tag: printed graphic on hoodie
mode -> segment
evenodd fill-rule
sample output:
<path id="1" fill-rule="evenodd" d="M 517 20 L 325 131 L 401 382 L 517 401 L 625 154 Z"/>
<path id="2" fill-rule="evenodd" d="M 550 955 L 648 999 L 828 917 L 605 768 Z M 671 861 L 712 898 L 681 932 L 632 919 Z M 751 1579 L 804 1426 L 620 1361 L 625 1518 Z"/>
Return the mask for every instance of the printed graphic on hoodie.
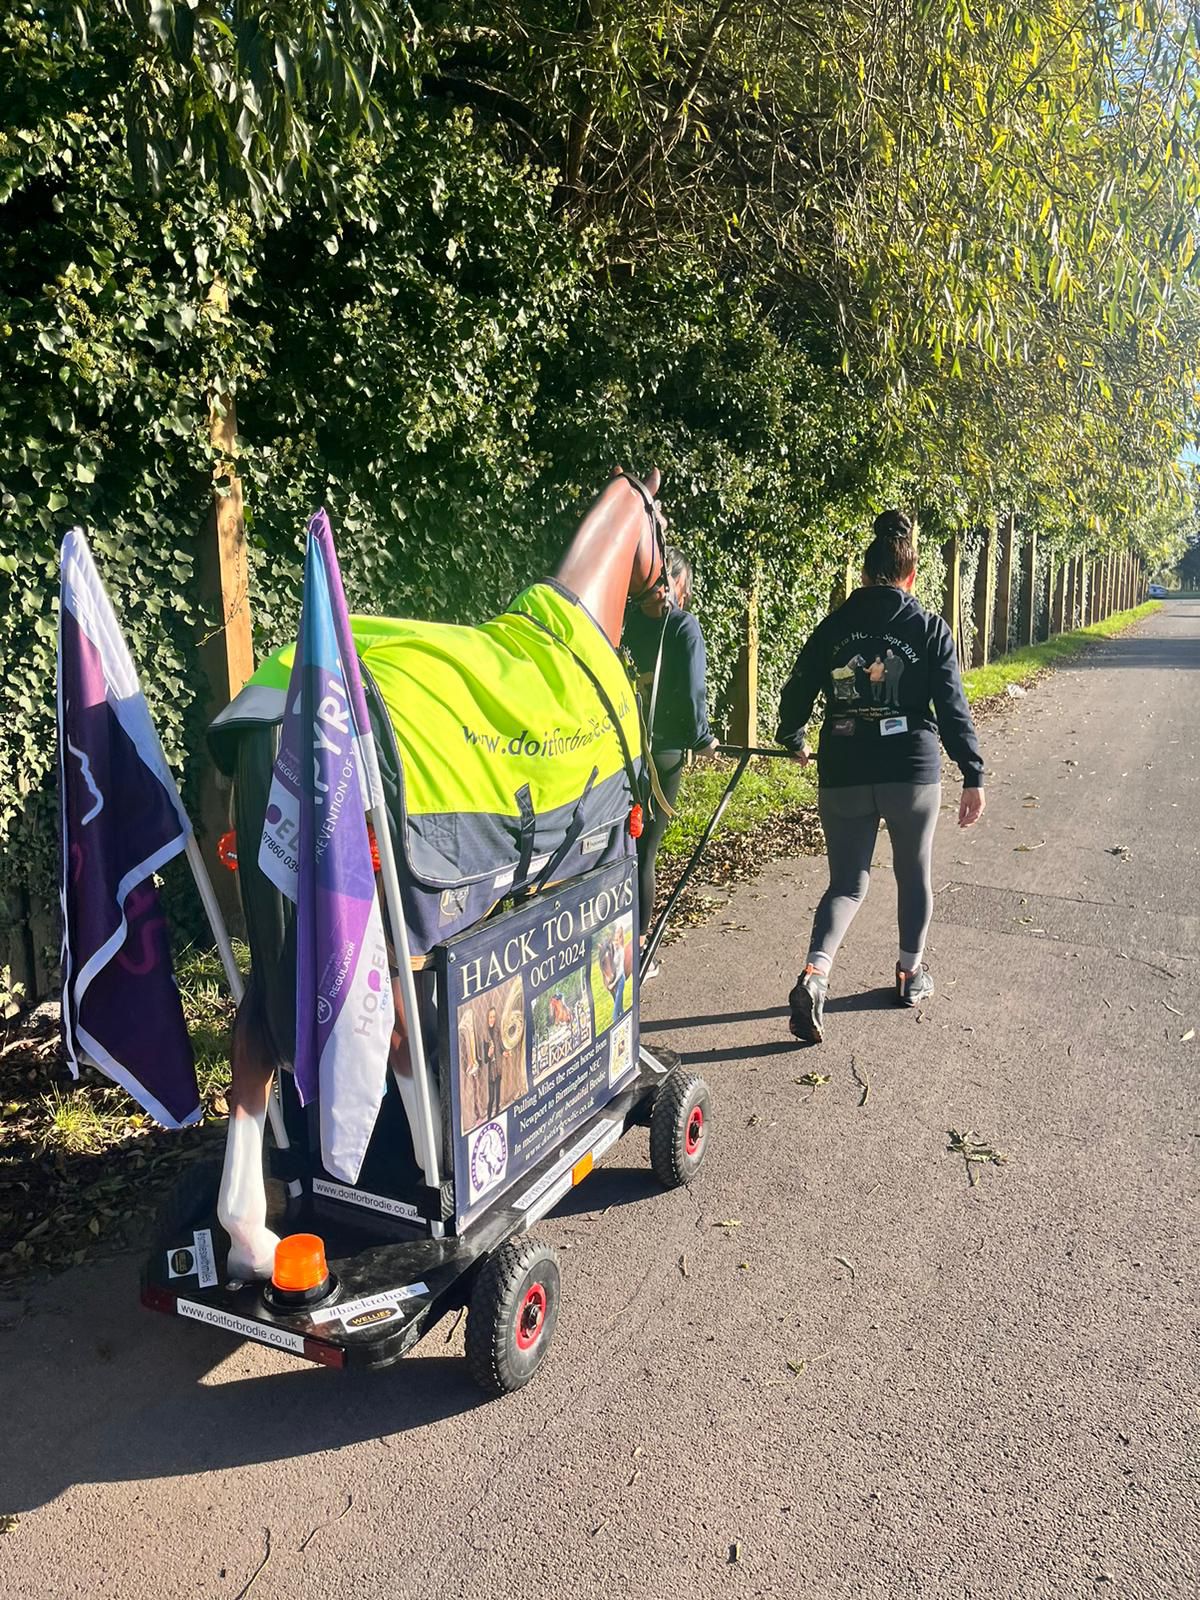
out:
<path id="1" fill-rule="evenodd" d="M 882 638 L 871 638 L 861 633 L 854 633 L 839 641 L 831 653 L 832 709 L 842 715 L 882 717 L 901 708 L 902 681 L 908 666 L 920 662 L 918 652 L 895 636 L 886 635 Z"/>

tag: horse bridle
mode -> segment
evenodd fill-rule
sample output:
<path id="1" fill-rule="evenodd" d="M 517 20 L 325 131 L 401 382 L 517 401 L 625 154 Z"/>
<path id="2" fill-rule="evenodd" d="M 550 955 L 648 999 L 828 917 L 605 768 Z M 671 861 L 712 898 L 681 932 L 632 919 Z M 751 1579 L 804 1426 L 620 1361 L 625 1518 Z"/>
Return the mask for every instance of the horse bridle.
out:
<path id="1" fill-rule="evenodd" d="M 638 594 L 630 593 L 627 600 L 628 605 L 639 605 L 663 587 L 666 580 L 666 549 L 661 518 L 654 500 L 646 486 L 640 479 L 628 472 L 618 474 L 635 489 L 643 501 L 660 565 L 657 577 L 653 577 L 653 560 L 650 566 L 650 573 L 653 578 Z M 639 535 L 638 550 L 640 554 L 641 539 Z"/>

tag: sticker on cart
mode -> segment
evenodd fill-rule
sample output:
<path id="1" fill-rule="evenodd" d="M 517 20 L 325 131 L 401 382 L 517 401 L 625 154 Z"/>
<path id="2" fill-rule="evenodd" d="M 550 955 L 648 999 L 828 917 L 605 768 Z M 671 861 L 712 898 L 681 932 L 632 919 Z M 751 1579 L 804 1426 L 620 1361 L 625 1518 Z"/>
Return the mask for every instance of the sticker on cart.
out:
<path id="1" fill-rule="evenodd" d="M 469 1144 L 468 1165 L 471 1203 L 503 1181 L 508 1165 L 508 1143 L 505 1124 L 506 1118 L 486 1123 L 472 1134 Z"/>
<path id="2" fill-rule="evenodd" d="M 355 1328 L 386 1320 L 398 1314 L 401 1305 L 404 1301 L 429 1295 L 428 1287 L 423 1281 L 348 1300 L 334 1306 L 313 1311 L 310 1315 L 313 1325 L 320 1326 L 333 1321 L 340 1321 L 348 1328 Z"/>
<path id="3" fill-rule="evenodd" d="M 314 1179 L 312 1185 L 313 1195 L 406 1220 L 421 1221 L 421 1213 L 415 1205 L 392 1197 L 380 1195 L 350 1186 L 323 1179 Z"/>
<path id="4" fill-rule="evenodd" d="M 181 1315 L 257 1342 L 302 1354 L 304 1353 L 304 1336 L 268 1323 L 258 1322 L 226 1312 L 216 1307 L 179 1299 L 176 1303 L 177 1312 Z"/>
<path id="5" fill-rule="evenodd" d="M 218 1280 L 213 1249 L 211 1230 L 203 1229 L 194 1231 L 192 1245 L 176 1247 L 167 1252 L 167 1266 L 169 1279 L 195 1277 L 200 1288 L 209 1288 L 215 1286 Z"/>
<path id="6" fill-rule="evenodd" d="M 627 1017 L 612 1029 L 609 1042 L 608 1080 L 610 1086 L 614 1086 L 625 1077 L 634 1065 L 633 1048 L 633 1026 L 632 1017 Z"/>

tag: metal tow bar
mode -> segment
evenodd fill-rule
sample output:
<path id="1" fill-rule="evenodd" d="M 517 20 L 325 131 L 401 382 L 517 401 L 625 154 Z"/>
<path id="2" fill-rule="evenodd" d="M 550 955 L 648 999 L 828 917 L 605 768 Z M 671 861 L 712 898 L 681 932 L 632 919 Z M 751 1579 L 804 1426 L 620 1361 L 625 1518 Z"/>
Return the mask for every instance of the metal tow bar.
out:
<path id="1" fill-rule="evenodd" d="M 791 759 L 790 751 L 777 747 L 747 747 L 720 745 L 716 753 L 737 758 L 737 764 L 717 805 L 697 845 L 643 946 L 639 967 L 640 975 L 648 971 L 679 899 L 691 878 L 737 787 L 751 758 L 758 757 Z"/>

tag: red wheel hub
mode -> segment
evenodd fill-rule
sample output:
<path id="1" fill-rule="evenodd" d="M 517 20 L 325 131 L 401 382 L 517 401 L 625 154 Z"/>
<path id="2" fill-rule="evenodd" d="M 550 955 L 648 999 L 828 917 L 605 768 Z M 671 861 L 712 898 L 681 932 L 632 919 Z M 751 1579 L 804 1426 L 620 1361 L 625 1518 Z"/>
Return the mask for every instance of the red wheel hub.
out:
<path id="1" fill-rule="evenodd" d="M 547 1293 L 542 1283 L 534 1283 L 528 1289 L 519 1309 L 516 1323 L 515 1336 L 518 1348 L 523 1351 L 531 1349 L 540 1338 L 544 1325 L 547 1306 Z"/>
<path id="2" fill-rule="evenodd" d="M 686 1124 L 684 1141 L 686 1155 L 694 1156 L 703 1141 L 704 1133 L 704 1115 L 702 1107 L 697 1104 L 690 1112 Z"/>

